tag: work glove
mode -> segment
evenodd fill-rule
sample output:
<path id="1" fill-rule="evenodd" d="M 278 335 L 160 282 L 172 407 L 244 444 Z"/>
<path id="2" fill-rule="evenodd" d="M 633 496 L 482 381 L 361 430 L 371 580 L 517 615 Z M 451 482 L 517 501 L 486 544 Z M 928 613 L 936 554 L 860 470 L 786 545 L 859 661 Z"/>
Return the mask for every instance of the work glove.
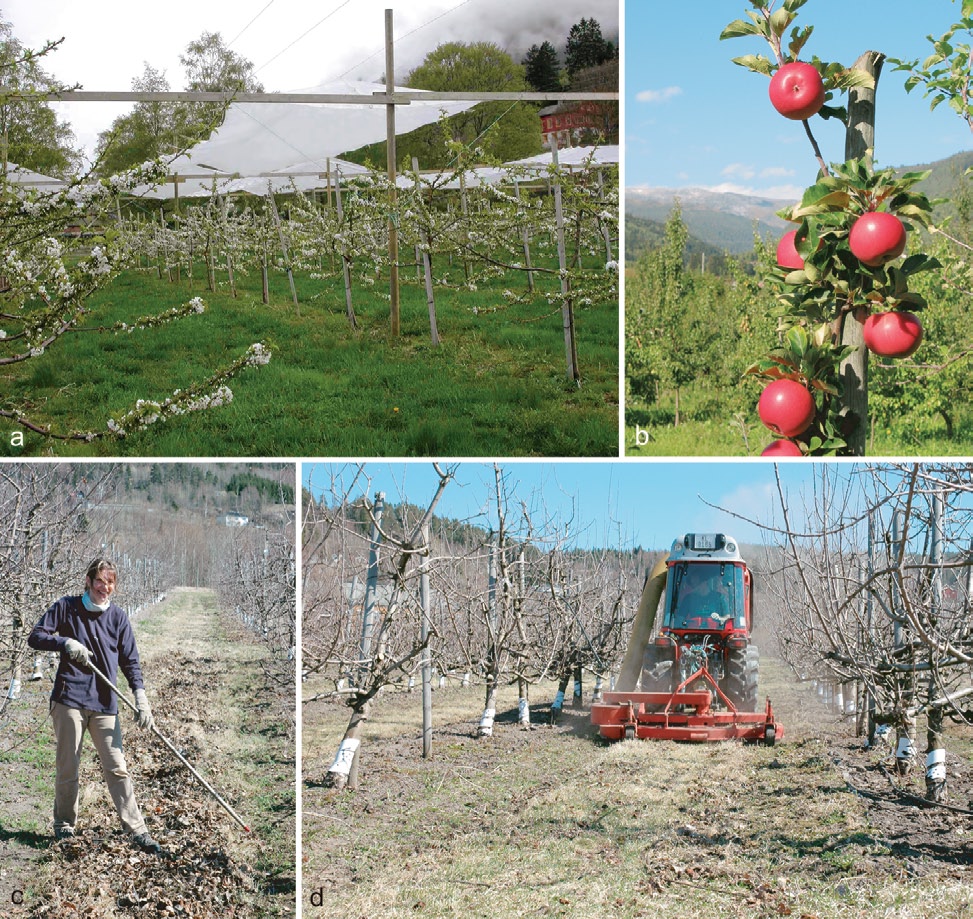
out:
<path id="1" fill-rule="evenodd" d="M 150 730 L 154 727 L 154 721 L 149 704 L 146 693 L 144 689 L 138 689 L 135 693 L 135 699 L 138 710 L 135 719 L 139 729 Z"/>
<path id="2" fill-rule="evenodd" d="M 88 666 L 91 662 L 91 653 L 86 647 L 76 640 L 72 638 L 66 638 L 64 650 L 71 661 L 83 666 Z"/>

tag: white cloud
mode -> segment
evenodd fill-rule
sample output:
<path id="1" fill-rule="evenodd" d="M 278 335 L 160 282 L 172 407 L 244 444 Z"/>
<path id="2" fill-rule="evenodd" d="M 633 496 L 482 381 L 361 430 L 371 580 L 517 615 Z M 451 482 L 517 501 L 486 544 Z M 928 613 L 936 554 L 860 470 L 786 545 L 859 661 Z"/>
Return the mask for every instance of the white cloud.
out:
<path id="1" fill-rule="evenodd" d="M 761 170 L 760 176 L 763 178 L 778 177 L 788 177 L 796 174 L 795 170 L 785 167 L 767 167 Z"/>
<path id="2" fill-rule="evenodd" d="M 743 484 L 729 494 L 725 494 L 709 502 L 727 514 L 708 507 L 698 513 L 694 522 L 701 531 L 710 532 L 714 531 L 727 533 L 742 542 L 761 542 L 761 531 L 751 521 L 766 525 L 774 523 L 778 502 L 776 487 L 773 480 L 761 483 Z"/>
<path id="3" fill-rule="evenodd" d="M 651 89 L 642 91 L 636 94 L 636 100 L 640 102 L 653 103 L 670 101 L 669 100 L 682 94 L 682 89 L 677 86 L 671 86 L 657 90 Z"/>
<path id="4" fill-rule="evenodd" d="M 752 179 L 756 174 L 755 169 L 747 164 L 739 163 L 731 163 L 722 169 L 721 174 L 730 177 L 737 177 L 741 179 Z"/>
<path id="5" fill-rule="evenodd" d="M 710 191 L 721 193 L 730 193 L 750 196 L 780 199 L 788 203 L 792 203 L 801 199 L 804 192 L 804 187 L 795 185 L 782 185 L 763 187 L 758 187 L 731 182 L 726 182 L 711 186 L 704 186 Z"/>

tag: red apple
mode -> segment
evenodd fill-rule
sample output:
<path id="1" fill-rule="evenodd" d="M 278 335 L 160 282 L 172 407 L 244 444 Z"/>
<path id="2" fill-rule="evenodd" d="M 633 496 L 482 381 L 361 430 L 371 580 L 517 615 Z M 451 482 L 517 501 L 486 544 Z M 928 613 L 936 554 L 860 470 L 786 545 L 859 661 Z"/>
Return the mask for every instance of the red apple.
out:
<path id="1" fill-rule="evenodd" d="M 780 457 L 800 457 L 804 455 L 799 446 L 791 440 L 783 439 L 776 439 L 762 451 L 761 456 Z"/>
<path id="2" fill-rule="evenodd" d="M 804 260 L 797 251 L 796 246 L 796 230 L 792 230 L 784 234 L 777 245 L 776 256 L 777 263 L 780 267 L 795 270 L 800 270 L 804 268 Z"/>
<path id="3" fill-rule="evenodd" d="M 805 120 L 816 114 L 821 108 L 825 99 L 825 89 L 821 76 L 815 67 L 807 63 L 798 61 L 785 64 L 778 69 L 771 79 L 769 90 L 770 100 L 773 106 L 781 115 L 794 120 Z"/>
<path id="4" fill-rule="evenodd" d="M 761 420 L 772 432 L 788 437 L 794 437 L 804 432 L 810 425 L 814 418 L 816 409 L 813 397 L 806 387 L 792 379 L 779 379 L 769 384 L 762 393 L 758 405 L 758 413 Z"/>
<path id="5" fill-rule="evenodd" d="M 913 313 L 904 310 L 870 314 L 864 324 L 864 343 L 869 350 L 881 356 L 893 358 L 902 358 L 910 356 L 918 349 L 923 337 L 923 328 L 920 321 Z"/>
<path id="6" fill-rule="evenodd" d="M 896 258 L 903 253 L 906 243 L 906 232 L 904 224 L 893 214 L 886 212 L 869 212 L 858 218 L 853 225 L 849 235 L 849 244 L 852 252 L 862 263 L 871 267 L 878 267 Z"/>

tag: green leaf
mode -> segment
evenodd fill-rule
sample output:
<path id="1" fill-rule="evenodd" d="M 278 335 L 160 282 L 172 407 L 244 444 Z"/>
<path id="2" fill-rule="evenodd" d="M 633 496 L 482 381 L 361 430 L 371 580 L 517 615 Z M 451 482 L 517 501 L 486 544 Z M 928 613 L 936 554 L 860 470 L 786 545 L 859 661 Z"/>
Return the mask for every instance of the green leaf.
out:
<path id="1" fill-rule="evenodd" d="M 785 336 L 785 343 L 798 362 L 804 357 L 808 350 L 809 340 L 807 333 L 803 328 L 796 326 L 788 330 Z"/>
<path id="2" fill-rule="evenodd" d="M 794 13 L 804 5 L 808 0 L 785 0 L 783 7 L 790 12 Z"/>
<path id="3" fill-rule="evenodd" d="M 784 7 L 771 14 L 769 22 L 770 30 L 773 35 L 779 36 L 783 36 L 787 29 L 796 17 Z"/>
<path id="4" fill-rule="evenodd" d="M 808 280 L 807 276 L 804 270 L 796 270 L 788 273 L 784 278 L 784 282 L 790 285 L 795 286 L 806 284 Z"/>
<path id="5" fill-rule="evenodd" d="M 875 81 L 873 77 L 864 71 L 855 69 L 846 69 L 836 73 L 831 77 L 830 82 L 831 87 L 837 89 L 847 89 L 855 87 L 859 87 L 875 89 Z"/>
<path id="6" fill-rule="evenodd" d="M 719 37 L 722 40 L 734 37 L 740 37 L 750 35 L 757 35 L 761 34 L 760 28 L 755 24 L 751 22 L 747 22 L 741 19 L 731 22 L 721 33 Z"/>
<path id="7" fill-rule="evenodd" d="M 813 32 L 813 25 L 808 25 L 802 30 L 794 29 L 791 34 L 791 40 L 788 46 L 789 56 L 796 61 L 800 56 L 801 51 Z"/>
<path id="8" fill-rule="evenodd" d="M 912 291 L 907 291 L 897 298 L 902 303 L 908 304 L 913 310 L 919 310 L 927 308 L 928 304 L 926 299 L 919 293 Z"/>
<path id="9" fill-rule="evenodd" d="M 771 75 L 773 69 L 773 65 L 771 61 L 762 55 L 747 55 L 731 59 L 733 63 L 746 68 L 754 72 L 769 76 Z"/>
<path id="10" fill-rule="evenodd" d="M 824 105 L 819 109 L 818 114 L 822 119 L 827 120 L 833 119 L 838 121 L 843 124 L 847 124 L 847 109 L 843 106 L 838 106 Z"/>

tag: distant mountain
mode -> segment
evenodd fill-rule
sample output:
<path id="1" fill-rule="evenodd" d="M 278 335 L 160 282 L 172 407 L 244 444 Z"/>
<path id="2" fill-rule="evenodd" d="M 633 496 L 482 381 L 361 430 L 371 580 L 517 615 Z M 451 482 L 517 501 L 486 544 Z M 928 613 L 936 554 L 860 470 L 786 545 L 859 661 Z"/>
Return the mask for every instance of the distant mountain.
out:
<path id="1" fill-rule="evenodd" d="M 793 204 L 793 200 L 719 192 L 697 187 L 678 188 L 644 187 L 635 186 L 625 189 L 625 216 L 663 225 L 678 198 L 684 221 L 690 234 L 701 242 L 715 248 L 719 252 L 742 254 L 752 251 L 755 229 L 763 239 L 777 240 L 788 226 L 787 222 L 776 216 L 776 211 Z M 900 167 L 899 172 L 932 171 L 932 175 L 918 187 L 931 198 L 953 198 L 959 183 L 970 181 L 963 176 L 965 170 L 973 165 L 973 151 L 966 151 L 932 163 Z M 943 206 L 943 213 L 954 213 L 952 203 Z M 649 238 L 647 232 L 644 237 L 636 234 L 636 241 Z M 626 260 L 631 262 L 633 254 L 626 251 Z"/>
<path id="2" fill-rule="evenodd" d="M 734 254 L 749 252 L 753 248 L 755 228 L 762 238 L 778 239 L 787 224 L 774 213 L 791 202 L 784 200 L 716 192 L 707 189 L 693 187 L 676 189 L 668 188 L 631 187 L 626 189 L 626 215 L 663 223 L 668 217 L 677 198 L 681 206 L 683 219 L 691 235 L 719 251 Z"/>
<path id="3" fill-rule="evenodd" d="M 625 259 L 628 266 L 637 261 L 645 252 L 660 248 L 664 244 L 665 234 L 665 222 L 625 214 Z M 688 266 L 697 269 L 703 269 L 712 273 L 721 273 L 725 264 L 725 250 L 704 242 L 690 233 L 687 243 L 685 260 Z"/>

